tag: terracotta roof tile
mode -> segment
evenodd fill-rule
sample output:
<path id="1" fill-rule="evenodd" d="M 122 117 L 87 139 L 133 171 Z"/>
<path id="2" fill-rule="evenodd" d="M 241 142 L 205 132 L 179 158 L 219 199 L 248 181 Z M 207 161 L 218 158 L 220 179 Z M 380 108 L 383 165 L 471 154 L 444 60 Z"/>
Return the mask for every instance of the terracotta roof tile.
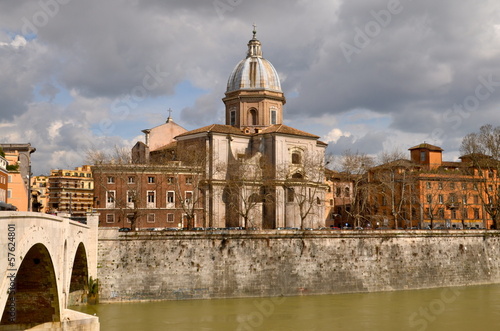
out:
<path id="1" fill-rule="evenodd" d="M 262 130 L 261 133 L 280 133 L 293 135 L 297 135 L 314 138 L 319 138 L 319 136 L 312 134 L 281 124 L 275 124 L 277 125 L 272 125 Z"/>
<path id="2" fill-rule="evenodd" d="M 442 151 L 444 150 L 437 146 L 435 146 L 427 143 L 423 143 L 416 146 L 409 148 L 409 150 L 418 149 L 427 149 L 433 151 Z"/>
<path id="3" fill-rule="evenodd" d="M 239 129 L 229 125 L 213 124 L 193 130 L 183 133 L 176 137 L 180 137 L 194 134 L 198 133 L 209 132 L 223 133 L 232 134 L 237 134 L 244 135 L 244 133 Z"/>

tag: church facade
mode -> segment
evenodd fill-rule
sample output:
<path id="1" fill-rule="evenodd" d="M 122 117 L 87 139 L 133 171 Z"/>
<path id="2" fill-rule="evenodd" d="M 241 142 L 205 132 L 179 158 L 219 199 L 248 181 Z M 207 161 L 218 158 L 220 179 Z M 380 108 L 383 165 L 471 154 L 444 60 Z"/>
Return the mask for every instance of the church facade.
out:
<path id="1" fill-rule="evenodd" d="M 177 223 L 182 227 L 201 227 L 216 228 L 237 227 L 261 229 L 286 228 L 319 228 L 325 225 L 325 194 L 327 189 L 324 176 L 324 156 L 327 145 L 319 140 L 318 136 L 287 126 L 283 124 L 283 108 L 286 102 L 277 72 L 271 63 L 263 58 L 261 44 L 253 30 L 253 37 L 248 43 L 247 56 L 236 65 L 229 77 L 224 99 L 226 124 L 214 124 L 188 131 L 174 123 L 170 116 L 166 123 L 155 128 L 142 131 L 146 134 L 145 143 L 138 142 L 132 150 L 132 162 L 138 166 L 177 164 L 191 180 L 190 202 L 197 201 L 197 214 L 192 216 L 185 211 L 186 195 L 179 191 L 177 208 L 183 208 L 182 219 Z M 186 175 L 181 179 L 174 176 L 175 171 L 171 170 L 163 176 L 185 183 Z M 165 227 L 161 222 L 153 227 Z M 105 190 L 97 195 L 106 195 Z M 158 196 L 166 195 L 159 191 Z M 146 177 L 147 171 L 141 170 Z"/>

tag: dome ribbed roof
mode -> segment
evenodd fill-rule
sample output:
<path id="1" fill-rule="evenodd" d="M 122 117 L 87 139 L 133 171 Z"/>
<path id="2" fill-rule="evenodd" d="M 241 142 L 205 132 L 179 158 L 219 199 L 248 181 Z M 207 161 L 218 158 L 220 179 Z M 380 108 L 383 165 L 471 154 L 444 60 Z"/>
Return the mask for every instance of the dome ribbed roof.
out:
<path id="1" fill-rule="evenodd" d="M 262 57 L 261 45 L 260 41 L 255 38 L 255 30 L 253 38 L 248 42 L 248 48 L 247 57 L 238 63 L 230 75 L 228 80 L 226 93 L 229 92 L 248 89 L 252 90 L 259 89 L 264 89 L 282 92 L 279 77 L 276 70 L 271 63 Z"/>

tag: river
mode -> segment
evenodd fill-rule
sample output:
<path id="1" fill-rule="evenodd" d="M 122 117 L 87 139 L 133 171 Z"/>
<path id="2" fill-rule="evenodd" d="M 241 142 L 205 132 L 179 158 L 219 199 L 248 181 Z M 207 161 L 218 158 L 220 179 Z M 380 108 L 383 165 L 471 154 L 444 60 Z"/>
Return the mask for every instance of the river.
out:
<path id="1" fill-rule="evenodd" d="M 232 330 L 242 331 L 259 330 L 273 331 L 310 330 L 396 330 L 440 330 L 466 331 L 479 330 L 483 331 L 500 330 L 500 285 L 477 286 L 386 292 L 288 297 L 170 301 L 101 304 L 94 306 L 72 307 L 74 309 L 99 316 L 102 331 L 175 330 L 219 331 Z"/>

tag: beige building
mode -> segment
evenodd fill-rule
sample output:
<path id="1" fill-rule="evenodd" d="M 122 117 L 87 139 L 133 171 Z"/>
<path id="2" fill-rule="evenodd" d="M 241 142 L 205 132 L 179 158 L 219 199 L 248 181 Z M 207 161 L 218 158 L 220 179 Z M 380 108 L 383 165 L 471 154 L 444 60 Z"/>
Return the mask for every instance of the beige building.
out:
<path id="1" fill-rule="evenodd" d="M 68 214 L 73 217 L 83 217 L 88 212 L 92 210 L 93 204 L 93 198 L 94 182 L 93 182 L 91 166 L 85 165 L 71 170 L 52 170 L 48 180 L 48 189 L 49 195 L 48 212 L 56 214 Z"/>
<path id="2" fill-rule="evenodd" d="M 178 156 L 182 161 L 183 153 L 203 153 L 206 157 L 205 195 L 206 217 L 207 225 L 212 227 L 301 228 L 316 228 L 324 226 L 324 202 L 326 186 L 324 182 L 324 153 L 327 145 L 318 140 L 318 136 L 287 126 L 283 124 L 285 97 L 281 89 L 279 76 L 271 63 L 264 59 L 260 42 L 253 30 L 253 37 L 248 43 L 247 56 L 237 64 L 229 76 L 224 101 L 227 121 L 224 125 L 215 124 L 180 134 L 176 137 Z"/>
<path id="3" fill-rule="evenodd" d="M 31 178 L 32 205 L 32 211 L 36 212 L 47 213 L 49 212 L 48 203 L 49 203 L 48 186 L 49 176 L 35 176 Z"/>

